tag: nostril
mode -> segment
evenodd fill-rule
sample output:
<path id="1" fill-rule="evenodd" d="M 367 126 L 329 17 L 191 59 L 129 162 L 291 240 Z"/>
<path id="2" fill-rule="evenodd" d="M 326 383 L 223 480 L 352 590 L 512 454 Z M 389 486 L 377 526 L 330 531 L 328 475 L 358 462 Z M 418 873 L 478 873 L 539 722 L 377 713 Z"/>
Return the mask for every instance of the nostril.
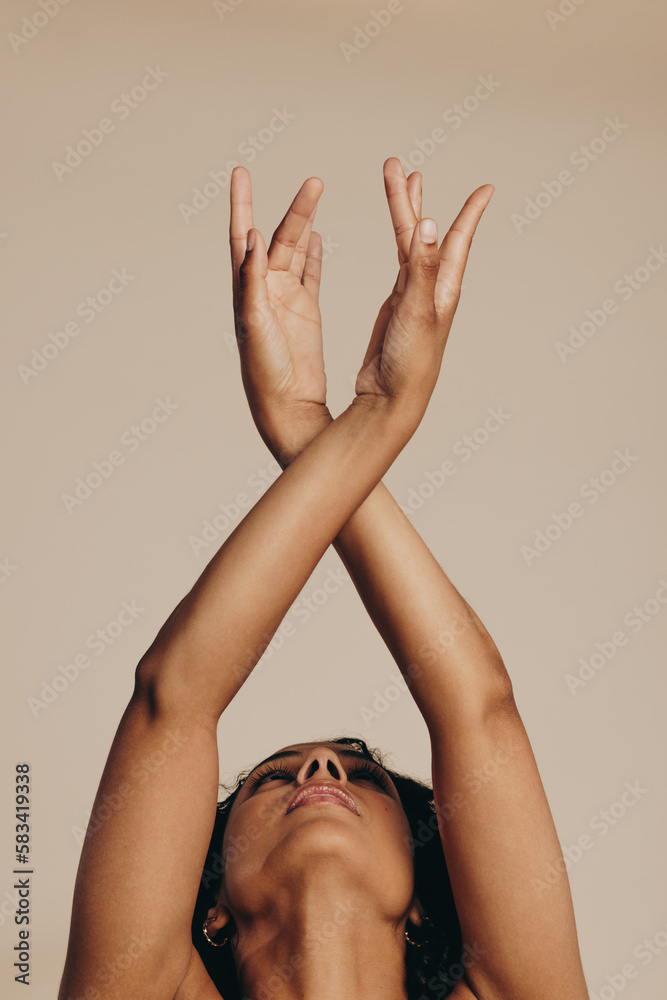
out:
<path id="1" fill-rule="evenodd" d="M 329 759 L 327 762 L 327 769 L 336 779 L 340 779 L 340 772 L 333 760 Z M 320 769 L 321 762 L 315 759 L 308 770 L 306 777 L 308 779 L 314 775 Z"/>

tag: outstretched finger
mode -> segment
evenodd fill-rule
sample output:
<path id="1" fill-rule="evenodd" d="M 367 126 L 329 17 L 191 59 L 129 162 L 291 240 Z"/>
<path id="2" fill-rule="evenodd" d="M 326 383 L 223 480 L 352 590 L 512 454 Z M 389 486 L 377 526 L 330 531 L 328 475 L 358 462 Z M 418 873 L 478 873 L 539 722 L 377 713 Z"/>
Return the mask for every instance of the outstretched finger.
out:
<path id="1" fill-rule="evenodd" d="M 317 177 L 309 177 L 301 186 L 284 217 L 274 233 L 268 249 L 268 265 L 270 270 L 286 271 L 291 268 L 294 252 L 322 192 L 324 185 L 322 180 Z"/>
<path id="2" fill-rule="evenodd" d="M 435 293 L 435 307 L 442 306 L 451 300 L 452 295 L 459 295 L 473 237 L 480 219 L 495 190 L 493 185 L 485 184 L 474 191 L 469 197 L 448 231 L 441 245 L 439 253 L 441 263 Z"/>
<path id="3" fill-rule="evenodd" d="M 405 263 L 409 258 L 411 240 L 418 217 L 415 211 L 415 173 L 410 174 L 410 180 L 406 179 L 400 160 L 396 157 L 389 157 L 383 165 L 384 186 L 398 250 L 399 265 Z"/>
<path id="4" fill-rule="evenodd" d="M 239 270 L 245 256 L 247 232 L 254 226 L 253 218 L 251 181 L 249 172 L 244 166 L 236 166 L 232 171 L 230 185 L 230 242 L 232 261 L 233 283 L 235 290 L 238 285 Z"/>

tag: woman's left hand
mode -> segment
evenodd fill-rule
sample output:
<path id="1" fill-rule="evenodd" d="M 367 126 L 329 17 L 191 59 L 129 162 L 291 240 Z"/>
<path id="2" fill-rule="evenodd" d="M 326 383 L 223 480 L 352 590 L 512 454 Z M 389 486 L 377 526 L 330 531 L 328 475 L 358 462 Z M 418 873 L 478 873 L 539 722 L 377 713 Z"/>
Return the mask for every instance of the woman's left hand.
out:
<path id="1" fill-rule="evenodd" d="M 318 177 L 311 177 L 304 182 L 272 238 L 268 251 L 261 233 L 254 228 L 250 174 L 246 168 L 236 166 L 232 172 L 230 194 L 231 206 L 230 227 L 235 325 L 244 387 L 255 423 L 264 441 L 281 464 L 286 465 L 333 419 L 327 407 L 320 310 L 318 301 L 322 259 L 321 239 L 312 226 L 323 183 Z M 252 229 L 256 240 L 252 253 L 259 256 L 251 279 L 244 275 L 247 234 Z"/>

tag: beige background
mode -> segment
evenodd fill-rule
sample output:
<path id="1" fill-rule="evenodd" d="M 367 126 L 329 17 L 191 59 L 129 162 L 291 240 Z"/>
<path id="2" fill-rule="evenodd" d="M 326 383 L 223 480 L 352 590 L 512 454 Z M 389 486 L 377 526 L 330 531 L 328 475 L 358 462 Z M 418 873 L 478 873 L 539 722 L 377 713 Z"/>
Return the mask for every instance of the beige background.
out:
<path id="1" fill-rule="evenodd" d="M 226 186 L 186 222 L 182 206 L 232 160 L 250 167 L 259 229 L 269 238 L 303 179 L 315 173 L 326 182 L 316 224 L 329 246 L 322 291 L 329 398 L 334 414 L 347 407 L 376 312 L 394 282 L 396 258 L 382 183 L 382 162 L 392 154 L 406 157 L 439 127 L 447 136 L 423 162 L 425 210 L 444 230 L 474 187 L 491 181 L 497 190 L 478 230 L 441 377 L 427 416 L 384 481 L 403 505 L 448 457 L 457 472 L 411 515 L 450 577 L 484 620 L 506 659 L 564 849 L 586 834 L 593 845 L 570 870 L 585 971 L 595 995 L 629 961 L 638 971 L 622 992 L 628 1000 L 662 997 L 667 983 L 667 949 L 645 963 L 634 950 L 647 938 L 665 942 L 664 651 L 667 563 L 664 539 L 664 311 L 666 266 L 640 273 L 632 296 L 618 288 L 666 240 L 664 102 L 665 9 L 651 0 L 586 0 L 550 27 L 547 3 L 408 0 L 366 46 L 346 57 L 341 46 L 388 4 L 243 1 L 228 4 L 70 0 L 24 44 L 11 39 L 40 8 L 37 0 L 4 0 L 1 17 L 5 153 L 0 242 L 4 280 L 4 525 L 1 543 L 5 668 L 3 677 L 0 973 L 4 997 L 26 995 L 13 980 L 12 793 L 15 762 L 30 760 L 33 778 L 33 1000 L 54 997 L 63 963 L 81 832 L 141 654 L 238 519 L 196 555 L 190 539 L 243 490 L 257 500 L 253 474 L 272 466 L 246 405 L 233 338 Z M 348 578 L 307 620 L 295 605 L 288 614 L 296 633 L 257 666 L 219 726 L 222 775 L 226 779 L 288 742 L 352 733 L 391 753 L 391 765 L 430 780 L 428 733 L 410 695 L 390 689 L 397 669 Z M 107 286 L 114 268 L 135 276 L 102 312 L 25 384 L 19 369 L 77 314 L 78 304 Z M 576 500 L 583 514 L 529 565 L 520 548 Z M 564 362 L 554 346 L 611 297 L 618 310 Z M 70 513 L 62 497 L 116 448 L 125 461 Z M 629 641 L 573 694 L 565 678 L 621 629 Z M 566 168 L 573 181 L 519 233 L 511 218 Z M 94 655 L 85 641 L 133 601 L 143 610 L 102 655 Z M 60 181 L 53 166 L 106 116 L 115 128 Z M 75 656 L 87 650 L 92 664 L 36 714 L 29 705 Z M 133 453 L 121 435 L 151 414 L 157 396 L 178 406 Z M 637 458 L 594 503 L 581 495 L 587 481 L 610 468 L 617 448 Z M 148 66 L 168 74 L 124 120 L 111 106 L 144 78 Z M 467 462 L 456 444 L 483 424 L 491 407 L 510 417 Z M 570 155 L 602 135 L 607 117 L 626 126 L 585 169 Z M 269 126 L 276 107 L 294 116 L 251 161 L 243 140 Z M 442 118 L 490 75 L 494 90 L 466 119 Z M 331 548 L 302 591 L 310 601 L 340 561 Z M 633 806 L 617 806 L 627 781 L 644 789 Z M 394 699 L 371 720 L 361 712 L 386 692 Z M 647 621 L 634 631 L 626 616 L 649 600 Z M 618 817 L 603 836 L 600 812 L 610 808 Z"/>

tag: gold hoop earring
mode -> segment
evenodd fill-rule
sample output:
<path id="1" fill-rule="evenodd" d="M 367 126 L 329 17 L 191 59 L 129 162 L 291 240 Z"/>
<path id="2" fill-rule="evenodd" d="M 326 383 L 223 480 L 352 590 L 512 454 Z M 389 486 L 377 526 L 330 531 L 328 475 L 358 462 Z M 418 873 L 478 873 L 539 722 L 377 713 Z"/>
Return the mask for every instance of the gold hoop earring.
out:
<path id="1" fill-rule="evenodd" d="M 430 918 L 424 915 L 421 922 L 418 926 L 419 930 L 423 936 L 428 930 L 429 926 L 432 922 Z M 407 928 L 410 922 L 408 920 L 404 932 L 406 940 L 409 944 L 420 949 L 423 943 L 413 940 L 409 937 Z"/>
<path id="2" fill-rule="evenodd" d="M 209 937 L 207 929 L 210 922 L 212 918 L 208 918 L 204 921 L 203 928 L 203 932 L 204 936 L 209 944 L 214 947 L 222 947 L 227 943 L 228 937 L 227 935 L 221 942 L 217 942 L 213 940 Z"/>
<path id="3" fill-rule="evenodd" d="M 406 928 L 404 932 L 405 938 L 408 943 L 417 947 L 421 947 L 421 945 L 414 941 L 409 937 L 407 927 Z"/>

